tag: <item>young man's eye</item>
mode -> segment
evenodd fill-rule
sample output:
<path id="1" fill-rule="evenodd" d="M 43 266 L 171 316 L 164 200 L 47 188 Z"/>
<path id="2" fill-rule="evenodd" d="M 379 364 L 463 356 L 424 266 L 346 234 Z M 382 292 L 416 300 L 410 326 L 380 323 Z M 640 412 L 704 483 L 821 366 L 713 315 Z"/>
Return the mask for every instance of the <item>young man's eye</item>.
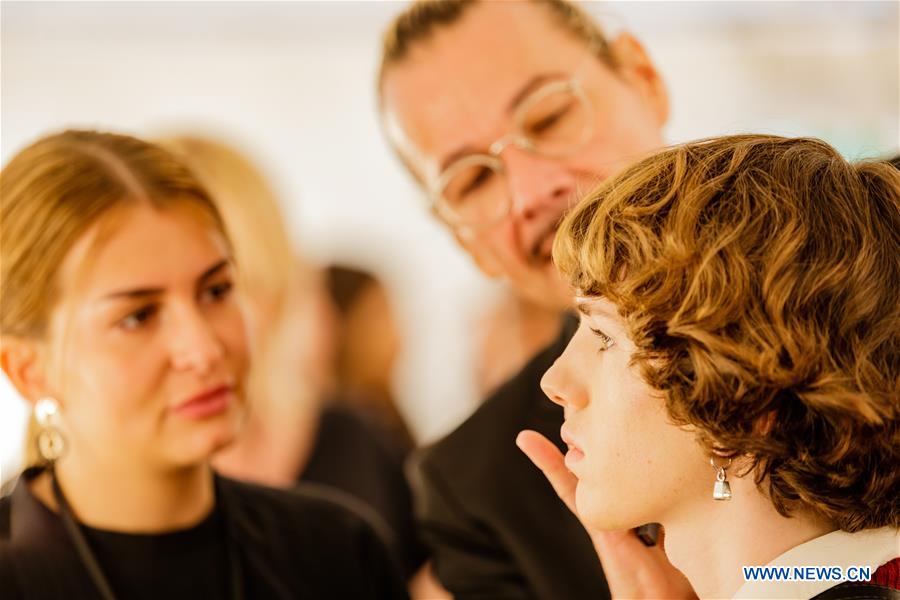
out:
<path id="1" fill-rule="evenodd" d="M 211 286 L 203 290 L 201 298 L 202 300 L 214 303 L 222 300 L 228 296 L 232 290 L 233 286 L 232 282 L 226 281 Z"/>
<path id="2" fill-rule="evenodd" d="M 614 342 L 611 337 L 606 334 L 600 330 L 591 328 L 592 333 L 596 335 L 600 340 L 600 346 L 599 351 L 603 351 L 607 350 L 613 346 Z"/>
<path id="3" fill-rule="evenodd" d="M 157 313 L 157 307 L 154 305 L 149 305 L 140 308 L 134 311 L 119 321 L 117 325 L 121 328 L 127 331 L 131 331 L 136 330 L 144 326 Z"/>

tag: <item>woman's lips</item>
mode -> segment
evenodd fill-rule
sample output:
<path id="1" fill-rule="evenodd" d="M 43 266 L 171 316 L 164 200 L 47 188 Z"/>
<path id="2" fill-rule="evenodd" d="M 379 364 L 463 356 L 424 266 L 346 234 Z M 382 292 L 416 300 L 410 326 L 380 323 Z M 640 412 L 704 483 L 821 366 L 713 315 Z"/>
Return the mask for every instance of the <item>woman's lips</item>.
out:
<path id="1" fill-rule="evenodd" d="M 233 386 L 223 385 L 201 393 L 182 403 L 176 406 L 172 409 L 173 413 L 189 419 L 201 419 L 216 415 L 225 411 L 233 399 Z"/>

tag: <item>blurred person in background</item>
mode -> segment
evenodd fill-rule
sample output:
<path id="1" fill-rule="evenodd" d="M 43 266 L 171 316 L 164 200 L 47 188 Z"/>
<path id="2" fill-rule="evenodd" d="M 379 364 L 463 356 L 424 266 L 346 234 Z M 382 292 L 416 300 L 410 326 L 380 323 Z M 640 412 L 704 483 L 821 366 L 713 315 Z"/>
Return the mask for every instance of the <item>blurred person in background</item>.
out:
<path id="1" fill-rule="evenodd" d="M 398 445 L 385 424 L 354 407 L 336 401 L 328 372 L 335 349 L 333 317 L 319 296 L 321 284 L 313 268 L 298 258 L 293 249 L 275 193 L 258 168 L 235 147 L 209 137 L 186 135 L 171 135 L 162 143 L 174 151 L 210 190 L 233 240 L 233 250 L 248 304 L 252 338 L 252 367 L 247 387 L 251 406 L 245 431 L 237 441 L 215 457 L 214 464 L 218 471 L 233 477 L 279 487 L 289 487 L 299 482 L 315 482 L 346 492 L 375 510 L 391 530 L 390 545 L 407 576 L 415 572 L 424 561 L 424 550 L 417 540 L 413 519 L 411 493 L 402 468 L 406 450 Z"/>
<path id="2" fill-rule="evenodd" d="M 45 137 L 16 154 L 0 173 L 2 304 L 0 308 L 0 365 L 17 390 L 33 406 L 38 460 L 23 472 L 10 495 L 0 498 L 0 576 L 3 598 L 209 598 L 278 597 L 403 599 L 407 589 L 367 507 L 321 486 L 287 491 L 236 481 L 213 473 L 210 460 L 240 436 L 248 407 L 248 344 L 231 239 L 209 192 L 184 164 L 164 149 L 129 136 L 87 131 L 69 131 Z"/>
<path id="3" fill-rule="evenodd" d="M 703 598 L 900 598 L 900 303 L 900 173 L 879 159 L 849 164 L 838 152 L 820 140 L 746 135 L 709 139 L 674 147 L 632 166 L 581 201 L 559 228 L 553 257 L 576 292 L 581 321 L 577 333 L 541 381 L 548 397 L 565 408 L 563 434 L 569 449 L 565 459 L 555 445 L 534 432 L 523 432 L 517 442 L 548 475 L 563 499 L 592 530 L 600 552 L 622 534 L 605 534 L 655 520 L 665 527 L 665 550 Z M 852 581 L 839 585 L 835 579 L 747 580 L 742 566 L 838 567 Z M 855 582 L 849 567 L 871 567 L 871 582 Z"/>
<path id="4" fill-rule="evenodd" d="M 580 8 L 564 0 L 485 2 L 470 0 L 416 1 L 393 20 L 385 35 L 377 86 L 385 135 L 406 167 L 427 193 L 432 209 L 486 275 L 507 280 L 518 293 L 553 312 L 571 310 L 571 292 L 552 264 L 551 251 L 558 223 L 578 195 L 663 144 L 662 130 L 668 118 L 669 102 L 663 81 L 639 42 L 626 32 L 610 39 Z M 461 426 L 418 456 L 413 470 L 418 522 L 432 553 L 436 577 L 459 599 L 602 599 L 611 595 L 589 535 L 514 444 L 520 429 L 536 429 L 562 449 L 563 410 L 546 401 L 539 379 L 563 350 L 575 327 L 571 315 L 556 340 L 495 391 Z M 658 549 L 648 548 L 633 534 L 616 546 L 637 594 L 646 597 L 693 596 L 688 583 Z"/>
<path id="5" fill-rule="evenodd" d="M 402 342 L 392 307 L 385 287 L 374 275 L 361 269 L 347 266 L 331 265 L 324 270 L 324 284 L 334 316 L 331 320 L 333 340 L 328 389 L 333 402 L 355 407 L 386 424 L 391 432 L 394 443 L 404 458 L 415 445 L 408 426 L 397 406 L 394 396 L 392 379 Z"/>

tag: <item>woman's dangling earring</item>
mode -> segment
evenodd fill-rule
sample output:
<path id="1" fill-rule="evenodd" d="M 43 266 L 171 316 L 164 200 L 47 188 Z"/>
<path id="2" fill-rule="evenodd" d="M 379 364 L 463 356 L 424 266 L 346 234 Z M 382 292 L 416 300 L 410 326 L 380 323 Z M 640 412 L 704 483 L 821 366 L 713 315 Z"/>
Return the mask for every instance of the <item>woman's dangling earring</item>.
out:
<path id="1" fill-rule="evenodd" d="M 715 457 L 710 457 L 710 464 L 716 471 L 716 478 L 712 496 L 715 501 L 726 501 L 731 500 L 732 496 L 730 484 L 727 480 L 727 476 L 726 469 L 731 466 L 732 459 L 730 457 L 726 465 L 720 466 L 716 464 Z"/>
<path id="2" fill-rule="evenodd" d="M 51 464 L 61 457 L 65 450 L 65 440 L 59 428 L 60 416 L 60 407 L 57 401 L 49 396 L 38 401 L 34 407 L 34 417 L 40 428 L 37 438 L 37 449 L 42 458 Z"/>

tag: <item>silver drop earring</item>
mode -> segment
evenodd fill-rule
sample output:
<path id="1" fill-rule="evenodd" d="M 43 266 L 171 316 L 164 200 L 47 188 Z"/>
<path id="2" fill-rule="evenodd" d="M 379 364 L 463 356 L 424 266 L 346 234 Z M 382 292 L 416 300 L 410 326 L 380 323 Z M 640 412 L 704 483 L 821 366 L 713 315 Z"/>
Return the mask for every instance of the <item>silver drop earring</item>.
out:
<path id="1" fill-rule="evenodd" d="M 34 407 L 34 417 L 40 428 L 37 437 L 37 448 L 41 457 L 49 463 L 53 463 L 62 456 L 65 450 L 65 440 L 59 428 L 60 414 L 60 408 L 58 403 L 54 398 L 46 397 L 38 401 Z"/>
<path id="2" fill-rule="evenodd" d="M 727 476 L 726 469 L 730 467 L 732 462 L 730 457 L 726 465 L 720 466 L 715 463 L 715 457 L 710 457 L 710 464 L 716 471 L 716 479 L 714 485 L 712 496 L 715 501 L 727 501 L 731 500 L 732 496 L 730 484 L 727 480 Z"/>

